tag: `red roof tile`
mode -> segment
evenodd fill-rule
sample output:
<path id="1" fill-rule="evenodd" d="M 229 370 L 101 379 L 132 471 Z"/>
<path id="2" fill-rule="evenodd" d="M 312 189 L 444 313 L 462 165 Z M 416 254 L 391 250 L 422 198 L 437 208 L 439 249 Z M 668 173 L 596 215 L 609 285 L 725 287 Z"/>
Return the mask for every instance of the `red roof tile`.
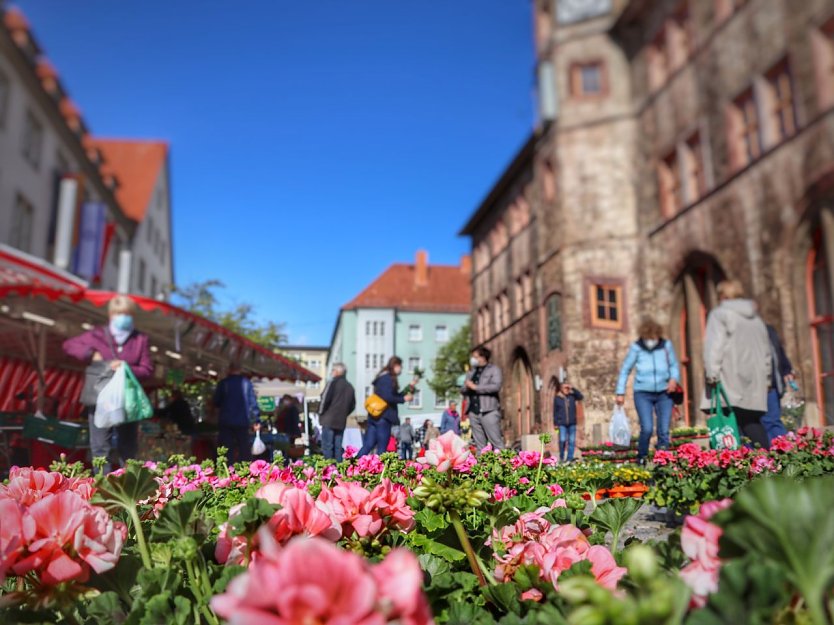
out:
<path id="1" fill-rule="evenodd" d="M 8 8 L 3 16 L 3 21 L 6 28 L 10 31 L 28 31 L 30 27 L 27 19 L 23 13 L 16 7 L 12 6 Z"/>
<path id="2" fill-rule="evenodd" d="M 102 139 L 95 137 L 91 142 L 102 151 L 105 159 L 105 171 L 116 175 L 120 185 L 116 191 L 116 197 L 126 216 L 138 222 L 143 220 L 162 167 L 165 165 L 168 149 L 167 143 L 160 141 Z"/>
<path id="3" fill-rule="evenodd" d="M 350 310 L 360 308 L 394 308 L 413 311 L 469 313 L 471 308 L 471 276 L 464 268 L 456 266 L 428 265 L 428 282 L 423 286 L 418 285 L 416 265 L 406 264 L 395 264 L 390 267 L 356 297 L 344 306 L 342 310 Z"/>

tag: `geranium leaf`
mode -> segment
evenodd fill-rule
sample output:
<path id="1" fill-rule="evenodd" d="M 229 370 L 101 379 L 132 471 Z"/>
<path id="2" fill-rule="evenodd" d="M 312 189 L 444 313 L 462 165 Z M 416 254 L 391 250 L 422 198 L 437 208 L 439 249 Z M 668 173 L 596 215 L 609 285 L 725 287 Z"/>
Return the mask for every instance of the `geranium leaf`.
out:
<path id="1" fill-rule="evenodd" d="M 438 542 L 420 534 L 410 534 L 410 540 L 413 545 L 422 549 L 427 553 L 438 556 L 449 562 L 457 562 L 466 559 L 466 554 L 462 551 Z"/>
<path id="2" fill-rule="evenodd" d="M 111 511 L 118 509 L 128 510 L 136 506 L 137 502 L 148 498 L 156 492 L 158 485 L 150 471 L 143 467 L 129 466 L 122 475 L 109 475 L 98 484 L 94 502 Z"/>

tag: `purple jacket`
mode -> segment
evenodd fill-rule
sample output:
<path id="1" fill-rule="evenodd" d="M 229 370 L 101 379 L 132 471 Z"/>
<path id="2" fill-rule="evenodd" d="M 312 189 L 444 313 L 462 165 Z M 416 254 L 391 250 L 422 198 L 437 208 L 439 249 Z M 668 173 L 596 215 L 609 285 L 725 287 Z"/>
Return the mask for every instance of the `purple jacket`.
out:
<path id="1" fill-rule="evenodd" d="M 97 327 L 80 335 L 66 340 L 63 344 L 64 353 L 89 365 L 95 352 L 99 352 L 104 360 L 121 360 L 127 363 L 130 367 L 137 379 L 141 380 L 150 378 L 154 369 L 147 335 L 134 331 L 122 346 L 118 346 L 114 339 L 108 336 L 110 330 L 103 327 Z M 114 352 L 110 345 L 116 348 Z"/>

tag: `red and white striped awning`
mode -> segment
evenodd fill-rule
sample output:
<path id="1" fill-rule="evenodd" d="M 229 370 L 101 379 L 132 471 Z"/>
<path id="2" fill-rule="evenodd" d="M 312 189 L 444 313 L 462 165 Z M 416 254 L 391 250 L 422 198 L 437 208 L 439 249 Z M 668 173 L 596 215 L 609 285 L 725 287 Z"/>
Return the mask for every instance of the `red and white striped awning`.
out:
<path id="1" fill-rule="evenodd" d="M 88 285 L 85 281 L 70 273 L 59 269 L 43 260 L 10 247 L 4 244 L 0 244 L 0 297 L 14 294 L 19 295 L 40 295 L 53 299 L 60 297 L 80 298 Z"/>

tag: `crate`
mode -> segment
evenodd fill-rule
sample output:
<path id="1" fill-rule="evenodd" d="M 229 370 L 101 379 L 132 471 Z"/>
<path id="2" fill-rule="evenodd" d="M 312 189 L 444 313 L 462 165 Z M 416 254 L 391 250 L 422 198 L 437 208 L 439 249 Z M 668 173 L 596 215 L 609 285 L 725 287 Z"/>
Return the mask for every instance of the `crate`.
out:
<path id="1" fill-rule="evenodd" d="M 32 415 L 28 415 L 24 418 L 23 431 L 24 438 L 32 439 L 70 449 L 77 449 L 89 446 L 89 433 L 87 423 L 64 421 L 51 418 L 42 418 Z"/>

